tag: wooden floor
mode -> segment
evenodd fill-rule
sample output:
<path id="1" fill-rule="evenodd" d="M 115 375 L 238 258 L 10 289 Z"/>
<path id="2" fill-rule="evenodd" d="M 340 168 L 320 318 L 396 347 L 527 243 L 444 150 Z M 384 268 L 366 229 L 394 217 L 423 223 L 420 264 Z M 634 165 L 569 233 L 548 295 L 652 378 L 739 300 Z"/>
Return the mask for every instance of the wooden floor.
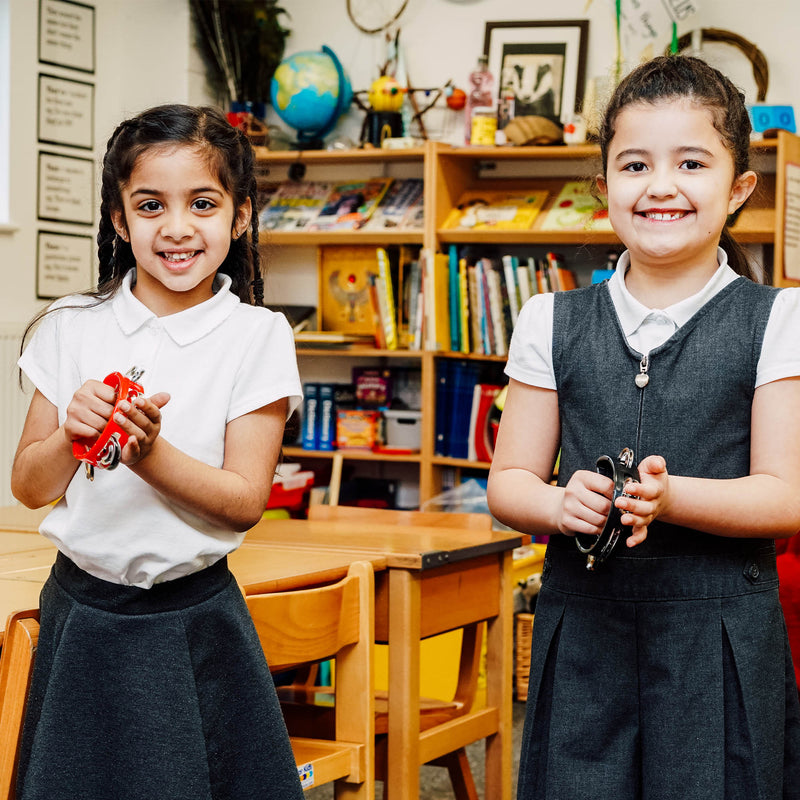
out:
<path id="1" fill-rule="evenodd" d="M 442 768 L 430 767 L 422 767 L 420 775 L 420 800 L 453 800 L 454 796 L 446 771 Z M 513 736 L 512 751 L 513 755 L 512 784 L 512 797 L 515 797 L 522 728 L 527 704 L 515 701 L 513 705 Z M 492 800 L 484 796 L 483 742 L 468 746 L 467 751 L 479 795 L 482 800 Z M 333 788 L 331 784 L 314 789 L 305 792 L 305 800 L 333 800 Z M 379 781 L 376 785 L 375 800 L 383 800 L 383 785 Z"/>

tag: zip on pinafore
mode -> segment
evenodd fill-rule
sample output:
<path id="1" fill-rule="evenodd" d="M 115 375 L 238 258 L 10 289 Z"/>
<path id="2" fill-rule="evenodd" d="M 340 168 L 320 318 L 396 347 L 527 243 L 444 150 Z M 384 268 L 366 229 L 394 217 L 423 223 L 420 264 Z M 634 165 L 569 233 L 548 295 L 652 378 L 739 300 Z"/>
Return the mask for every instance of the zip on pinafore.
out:
<path id="1" fill-rule="evenodd" d="M 649 383 L 650 378 L 648 373 L 649 369 L 649 359 L 648 355 L 644 355 L 641 360 L 639 366 L 639 371 L 635 377 L 635 384 L 640 390 L 638 414 L 636 430 L 636 441 L 635 452 L 640 459 L 640 442 L 643 412 L 644 390 Z"/>

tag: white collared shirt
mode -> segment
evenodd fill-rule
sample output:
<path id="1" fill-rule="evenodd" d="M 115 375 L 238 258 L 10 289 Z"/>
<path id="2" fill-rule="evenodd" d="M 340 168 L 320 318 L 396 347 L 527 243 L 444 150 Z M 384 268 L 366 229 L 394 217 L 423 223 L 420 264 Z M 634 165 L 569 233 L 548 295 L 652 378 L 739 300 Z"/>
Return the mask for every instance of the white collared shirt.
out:
<path id="1" fill-rule="evenodd" d="M 213 298 L 177 314 L 158 317 L 132 295 L 133 270 L 113 298 L 93 307 L 91 298 L 76 295 L 56 302 L 59 310 L 46 315 L 18 363 L 36 387 L 58 410 L 58 424 L 62 424 L 74 392 L 88 379 L 102 380 L 110 372 L 127 372 L 132 366 L 144 370 L 140 382 L 148 396 L 165 390 L 172 398 L 162 410 L 161 436 L 184 453 L 218 469 L 223 464 L 226 423 L 287 396 L 291 413 L 302 396 L 291 329 L 284 315 L 241 303 L 230 290 L 230 277 L 217 276 Z M 81 568 L 100 578 L 117 583 L 144 587 L 191 573 L 212 564 L 239 546 L 245 534 L 222 529 L 173 504 L 123 465 L 112 471 L 96 469 L 93 483 L 87 480 L 81 467 L 71 481 L 64 496 L 39 529 Z"/>
<path id="2" fill-rule="evenodd" d="M 696 294 L 664 309 L 650 309 L 638 302 L 626 288 L 624 277 L 629 261 L 627 250 L 620 257 L 614 274 L 609 280 L 608 289 L 623 331 L 631 347 L 645 355 L 668 339 L 715 295 L 739 276 L 728 265 L 726 252 L 718 247 L 718 269 L 704 287 Z M 552 342 L 554 293 L 544 293 L 530 298 L 521 311 L 514 330 L 505 372 L 511 378 L 530 385 L 551 389 L 557 389 L 552 360 Z M 782 290 L 774 302 L 766 329 L 757 371 L 756 387 L 772 381 L 800 375 L 800 348 L 796 344 L 800 339 L 800 287 Z"/>

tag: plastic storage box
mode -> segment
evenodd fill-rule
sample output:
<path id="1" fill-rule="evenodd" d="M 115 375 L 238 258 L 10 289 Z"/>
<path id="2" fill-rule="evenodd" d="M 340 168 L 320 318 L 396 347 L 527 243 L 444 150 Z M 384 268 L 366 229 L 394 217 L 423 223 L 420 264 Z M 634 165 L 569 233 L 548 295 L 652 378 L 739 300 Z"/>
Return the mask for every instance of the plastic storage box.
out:
<path id="1" fill-rule="evenodd" d="M 416 451 L 420 450 L 421 444 L 421 420 L 422 412 L 414 410 L 394 410 L 388 409 L 383 412 L 385 420 L 385 446 L 389 448 Z"/>

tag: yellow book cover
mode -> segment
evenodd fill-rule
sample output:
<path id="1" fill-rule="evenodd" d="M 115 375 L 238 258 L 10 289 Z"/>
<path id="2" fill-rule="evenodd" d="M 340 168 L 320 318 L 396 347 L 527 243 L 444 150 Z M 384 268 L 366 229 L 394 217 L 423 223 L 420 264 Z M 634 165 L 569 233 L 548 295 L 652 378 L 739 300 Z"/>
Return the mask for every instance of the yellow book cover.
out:
<path id="1" fill-rule="evenodd" d="M 531 228 L 546 200 L 548 192 L 544 190 L 516 191 L 509 190 L 472 190 L 462 195 L 456 208 L 452 209 L 445 221 L 443 229 L 497 230 L 526 230 Z"/>
<path id="2" fill-rule="evenodd" d="M 540 230 L 545 231 L 611 231 L 607 208 L 601 201 L 592 194 L 590 185 L 584 181 L 573 181 L 565 183 L 561 191 L 543 220 Z"/>
<path id="3" fill-rule="evenodd" d="M 376 281 L 378 292 L 378 300 L 380 315 L 382 321 L 386 348 L 390 350 L 398 349 L 398 333 L 396 319 L 396 311 L 390 266 L 388 256 L 384 248 L 377 248 L 376 252 L 378 264 L 378 275 Z"/>

